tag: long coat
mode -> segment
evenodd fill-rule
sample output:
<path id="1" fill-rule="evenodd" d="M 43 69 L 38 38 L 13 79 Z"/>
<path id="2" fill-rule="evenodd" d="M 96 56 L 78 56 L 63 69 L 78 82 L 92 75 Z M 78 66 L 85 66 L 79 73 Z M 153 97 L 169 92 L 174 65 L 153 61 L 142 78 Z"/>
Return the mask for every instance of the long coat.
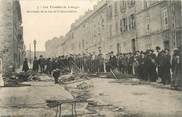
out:
<path id="1" fill-rule="evenodd" d="M 28 61 L 26 59 L 23 64 L 23 66 L 22 71 L 27 72 L 29 70 Z"/>
<path id="2" fill-rule="evenodd" d="M 116 56 L 110 56 L 109 63 L 112 70 L 114 70 L 117 66 L 117 60 Z"/>
<path id="3" fill-rule="evenodd" d="M 182 64 L 180 60 L 180 56 L 176 55 L 178 56 L 173 56 L 172 63 L 172 70 L 173 74 L 174 84 L 172 84 L 176 87 L 182 87 L 182 75 L 181 77 L 182 73 L 182 68 L 181 64 Z"/>
<path id="4" fill-rule="evenodd" d="M 171 77 L 170 71 L 171 65 L 171 57 L 168 53 L 168 55 L 164 55 L 163 60 L 163 64 L 160 66 L 161 68 L 160 72 L 161 71 L 162 82 L 166 84 L 167 82 L 167 84 L 170 83 Z"/>
<path id="5" fill-rule="evenodd" d="M 39 68 L 39 64 L 38 60 L 34 60 L 33 63 L 33 71 L 38 71 Z"/>

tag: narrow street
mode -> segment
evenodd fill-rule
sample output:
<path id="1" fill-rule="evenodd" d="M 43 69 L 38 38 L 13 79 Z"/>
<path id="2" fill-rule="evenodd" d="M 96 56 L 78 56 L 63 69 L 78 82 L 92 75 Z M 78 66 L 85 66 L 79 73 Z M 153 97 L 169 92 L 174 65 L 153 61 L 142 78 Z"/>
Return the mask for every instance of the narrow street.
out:
<path id="1" fill-rule="evenodd" d="M 60 83 L 55 85 L 52 78 L 51 78 L 46 75 L 39 75 L 40 81 L 32 81 L 23 83 L 23 85 L 18 87 L 6 87 L 0 88 L 0 116 L 37 117 L 55 117 L 56 112 L 56 108 L 49 108 L 46 103 L 46 100 L 60 100 L 73 99 L 73 97 L 80 98 L 88 100 L 93 101 L 93 103 L 83 103 L 77 104 L 77 108 L 76 108 L 78 116 L 83 117 L 147 117 L 181 117 L 182 113 L 182 95 L 181 91 L 176 91 L 165 88 L 157 87 L 153 85 L 147 83 L 143 83 L 135 79 L 120 79 L 120 80 L 104 78 L 97 77 L 95 76 L 94 78 L 86 75 L 70 75 L 70 74 L 59 77 L 63 80 Z M 69 104 L 63 107 L 63 115 L 70 115 L 71 113 Z"/>

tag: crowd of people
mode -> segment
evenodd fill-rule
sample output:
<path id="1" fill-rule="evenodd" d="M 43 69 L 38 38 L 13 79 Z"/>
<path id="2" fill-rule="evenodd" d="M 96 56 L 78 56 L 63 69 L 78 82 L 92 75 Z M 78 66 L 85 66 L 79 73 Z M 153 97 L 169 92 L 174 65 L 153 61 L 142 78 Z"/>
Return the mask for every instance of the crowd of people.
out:
<path id="1" fill-rule="evenodd" d="M 117 70 L 123 74 L 131 74 L 142 80 L 148 81 L 155 82 L 159 79 L 161 79 L 161 83 L 165 84 L 164 85 L 168 84 L 172 84 L 175 88 L 182 85 L 182 77 L 181 79 L 182 69 L 181 51 L 181 47 L 174 50 L 172 55 L 171 55 L 169 50 L 167 49 L 161 50 L 161 48 L 156 46 L 156 50 L 152 50 L 150 49 L 145 51 L 137 51 L 133 53 L 121 53 L 116 55 L 112 52 L 109 53 L 105 55 L 101 54 L 101 53 L 97 55 L 94 53 L 83 54 L 62 56 L 57 57 L 53 58 L 45 58 L 41 55 L 38 60 L 35 56 L 33 63 L 33 71 L 51 74 L 53 70 L 57 69 L 64 70 L 66 69 L 71 72 L 73 71 L 73 68 L 78 70 L 81 72 L 92 73 L 109 72 Z M 25 59 L 23 70 L 23 71 L 27 71 L 29 68 L 28 69 L 27 59 Z"/>

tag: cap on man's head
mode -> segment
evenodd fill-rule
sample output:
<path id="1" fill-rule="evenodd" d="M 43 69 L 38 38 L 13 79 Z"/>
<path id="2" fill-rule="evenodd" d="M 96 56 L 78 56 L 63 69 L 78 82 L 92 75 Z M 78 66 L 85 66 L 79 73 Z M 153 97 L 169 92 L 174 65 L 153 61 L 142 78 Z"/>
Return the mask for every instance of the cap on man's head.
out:
<path id="1" fill-rule="evenodd" d="M 169 51 L 168 47 L 167 49 L 166 47 L 165 50 Z"/>
<path id="2" fill-rule="evenodd" d="M 156 48 L 156 50 L 160 50 L 161 49 L 158 45 Z"/>

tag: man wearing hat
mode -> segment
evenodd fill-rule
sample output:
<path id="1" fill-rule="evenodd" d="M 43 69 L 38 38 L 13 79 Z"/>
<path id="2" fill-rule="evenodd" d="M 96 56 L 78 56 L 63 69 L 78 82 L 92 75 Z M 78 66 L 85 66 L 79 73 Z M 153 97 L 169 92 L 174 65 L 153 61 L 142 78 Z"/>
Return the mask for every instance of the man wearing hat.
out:
<path id="1" fill-rule="evenodd" d="M 111 70 L 113 70 L 117 68 L 117 60 L 116 56 L 115 56 L 113 51 L 111 51 L 110 57 L 109 61 Z"/>

